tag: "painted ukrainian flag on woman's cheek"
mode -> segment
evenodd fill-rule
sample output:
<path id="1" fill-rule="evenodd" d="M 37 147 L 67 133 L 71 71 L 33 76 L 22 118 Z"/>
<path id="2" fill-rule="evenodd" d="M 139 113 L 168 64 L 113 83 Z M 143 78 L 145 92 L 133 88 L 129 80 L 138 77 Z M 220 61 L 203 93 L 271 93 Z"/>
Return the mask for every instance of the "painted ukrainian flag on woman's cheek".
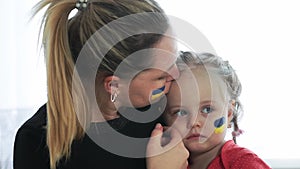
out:
<path id="1" fill-rule="evenodd" d="M 151 100 L 152 101 L 157 99 L 161 97 L 164 93 L 165 86 L 164 86 L 160 88 L 152 91 Z"/>

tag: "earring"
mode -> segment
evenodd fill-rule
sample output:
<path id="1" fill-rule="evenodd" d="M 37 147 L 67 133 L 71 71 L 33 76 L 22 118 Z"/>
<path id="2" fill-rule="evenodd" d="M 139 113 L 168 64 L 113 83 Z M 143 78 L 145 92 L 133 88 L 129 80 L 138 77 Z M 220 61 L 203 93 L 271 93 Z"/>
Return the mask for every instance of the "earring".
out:
<path id="1" fill-rule="evenodd" d="M 116 92 L 115 91 L 113 94 L 112 93 L 110 98 L 112 103 L 113 101 L 113 104 L 116 100 L 116 99 L 118 96 Z"/>

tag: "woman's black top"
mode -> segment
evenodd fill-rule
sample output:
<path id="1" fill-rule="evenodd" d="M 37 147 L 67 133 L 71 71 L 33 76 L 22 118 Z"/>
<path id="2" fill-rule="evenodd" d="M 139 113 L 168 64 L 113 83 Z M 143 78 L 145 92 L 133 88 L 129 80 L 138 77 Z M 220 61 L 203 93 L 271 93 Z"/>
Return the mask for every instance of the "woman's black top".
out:
<path id="1" fill-rule="evenodd" d="M 15 169 L 50 169 L 49 160 L 49 153 L 46 141 L 47 112 L 45 104 L 28 120 L 20 127 L 15 137 L 13 163 Z M 131 158 L 120 156 L 105 150 L 94 142 L 86 133 L 82 139 L 73 141 L 71 149 L 71 155 L 68 160 L 62 159 L 57 165 L 57 169 L 141 169 L 146 168 L 146 162 L 145 158 Z M 139 123 L 131 121 L 122 116 L 121 117 L 107 122 L 119 132 L 131 137 L 146 138 L 150 136 L 151 132 L 154 128 L 155 124 L 159 122 L 162 123 L 161 116 L 153 121 L 145 123 Z M 100 123 L 92 123 L 90 129 L 91 130 L 95 130 L 99 129 L 96 125 L 103 125 Z M 146 150 L 146 145 L 142 146 L 138 146 L 135 148 Z"/>

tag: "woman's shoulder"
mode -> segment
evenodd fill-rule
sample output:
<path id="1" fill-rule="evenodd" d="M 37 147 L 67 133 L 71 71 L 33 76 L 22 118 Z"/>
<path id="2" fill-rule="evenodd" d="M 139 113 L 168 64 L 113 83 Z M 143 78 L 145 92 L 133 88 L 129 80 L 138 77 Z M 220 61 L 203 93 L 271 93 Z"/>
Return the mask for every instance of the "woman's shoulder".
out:
<path id="1" fill-rule="evenodd" d="M 44 128 L 46 126 L 47 120 L 47 108 L 46 104 L 45 104 L 41 106 L 34 115 L 27 120 L 20 128 L 20 129 L 24 128 L 39 129 Z"/>
<path id="2" fill-rule="evenodd" d="M 40 138 L 45 137 L 46 132 L 47 116 L 46 104 L 45 104 L 39 108 L 37 112 L 24 123 L 21 126 L 18 130 L 16 136 L 16 141 L 20 140 L 25 141 L 29 139 L 29 141 L 35 138 L 42 139 Z"/>
<path id="3" fill-rule="evenodd" d="M 38 168 L 40 169 L 49 168 L 49 161 L 48 150 L 46 144 L 46 122 L 47 116 L 46 105 L 42 105 L 36 113 L 23 124 L 18 130 L 15 137 L 14 146 L 14 168 L 31 168 L 33 169 Z"/>
<path id="4" fill-rule="evenodd" d="M 23 145 L 25 144 L 29 145 L 38 143 L 39 144 L 45 144 L 46 132 L 46 121 L 47 117 L 46 104 L 42 106 L 41 106 L 37 112 L 24 123 L 21 126 L 18 130 L 15 137 L 15 146 L 19 145 L 19 143 Z"/>

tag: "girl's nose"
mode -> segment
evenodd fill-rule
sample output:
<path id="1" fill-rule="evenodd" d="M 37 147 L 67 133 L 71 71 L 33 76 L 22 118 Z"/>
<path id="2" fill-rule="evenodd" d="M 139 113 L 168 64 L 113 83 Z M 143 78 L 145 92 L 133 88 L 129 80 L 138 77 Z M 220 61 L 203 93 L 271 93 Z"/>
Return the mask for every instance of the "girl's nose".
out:
<path id="1" fill-rule="evenodd" d="M 202 123 L 199 117 L 197 116 L 199 115 L 195 115 L 193 116 L 189 119 L 188 126 L 186 127 L 191 128 L 197 128 L 195 127 L 200 128 L 202 127 Z"/>

